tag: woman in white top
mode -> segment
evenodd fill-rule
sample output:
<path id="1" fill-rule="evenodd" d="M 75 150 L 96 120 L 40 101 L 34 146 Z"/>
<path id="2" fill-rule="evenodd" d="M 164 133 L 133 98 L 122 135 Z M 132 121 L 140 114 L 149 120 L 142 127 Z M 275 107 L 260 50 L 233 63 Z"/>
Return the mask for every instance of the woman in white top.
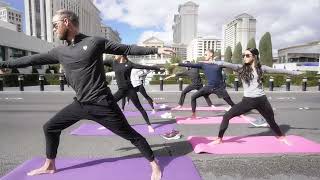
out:
<path id="1" fill-rule="evenodd" d="M 152 109 L 152 113 L 154 113 L 156 112 L 154 106 L 155 102 L 153 100 L 147 93 L 143 85 L 143 81 L 144 82 L 147 75 L 148 74 L 152 71 L 144 69 L 143 69 L 132 69 L 131 74 L 131 83 L 132 85 L 136 91 L 136 92 L 140 92 L 143 96 L 148 102 Z M 122 108 L 124 111 L 125 103 L 125 98 L 123 98 L 122 101 Z M 129 103 L 129 99 L 127 96 L 127 100 Z"/>
<path id="2" fill-rule="evenodd" d="M 267 98 L 263 89 L 262 78 L 263 72 L 272 73 L 283 73 L 287 74 L 296 75 L 301 74 L 301 72 L 284 70 L 280 69 L 274 69 L 267 66 L 261 65 L 259 59 L 259 51 L 255 48 L 249 48 L 244 52 L 243 59 L 244 65 L 237 64 L 233 64 L 221 61 L 216 61 L 215 63 L 224 67 L 229 68 L 239 73 L 240 78 L 242 82 L 244 90 L 244 96 L 242 101 L 232 107 L 229 111 L 224 114 L 217 139 L 210 143 L 209 145 L 222 143 L 222 139 L 224 134 L 227 129 L 229 124 L 229 120 L 236 116 L 238 116 L 250 111 L 250 110 L 255 109 L 265 118 L 270 127 L 276 134 L 279 140 L 287 144 L 289 144 L 284 135 L 277 124 L 274 119 L 274 113 L 272 108 Z"/>

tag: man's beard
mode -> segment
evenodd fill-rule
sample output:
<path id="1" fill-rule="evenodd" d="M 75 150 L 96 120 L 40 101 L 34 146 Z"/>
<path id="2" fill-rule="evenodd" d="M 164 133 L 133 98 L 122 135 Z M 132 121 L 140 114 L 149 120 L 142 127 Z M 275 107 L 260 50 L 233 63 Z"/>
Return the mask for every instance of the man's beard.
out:
<path id="1" fill-rule="evenodd" d="M 64 33 L 60 35 L 62 36 L 59 36 L 59 39 L 62 40 L 67 40 L 69 30 L 67 29 L 63 32 Z"/>

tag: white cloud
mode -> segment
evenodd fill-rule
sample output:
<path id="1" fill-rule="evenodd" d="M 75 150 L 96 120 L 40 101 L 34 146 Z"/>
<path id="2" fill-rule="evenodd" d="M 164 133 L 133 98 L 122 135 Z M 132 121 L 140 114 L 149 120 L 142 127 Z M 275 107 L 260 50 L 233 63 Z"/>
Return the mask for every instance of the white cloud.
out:
<path id="1" fill-rule="evenodd" d="M 281 48 L 292 45 L 320 39 L 320 26 L 319 22 L 320 16 L 320 0 L 271 0 L 267 1 L 255 0 L 244 0 L 240 1 L 236 0 L 194 0 L 195 3 L 199 4 L 198 27 L 198 33 L 201 35 L 212 35 L 221 37 L 222 25 L 233 19 L 237 14 L 246 13 L 253 15 L 257 20 L 257 44 L 261 36 L 266 32 L 270 32 L 271 34 L 274 48 Z M 167 42 L 172 40 L 172 32 L 171 28 L 173 21 L 173 17 L 178 11 L 178 5 L 187 2 L 180 0 L 94 0 L 103 15 L 104 19 L 126 23 L 132 27 L 145 28 L 145 32 L 140 35 L 139 42 L 153 35 Z"/>

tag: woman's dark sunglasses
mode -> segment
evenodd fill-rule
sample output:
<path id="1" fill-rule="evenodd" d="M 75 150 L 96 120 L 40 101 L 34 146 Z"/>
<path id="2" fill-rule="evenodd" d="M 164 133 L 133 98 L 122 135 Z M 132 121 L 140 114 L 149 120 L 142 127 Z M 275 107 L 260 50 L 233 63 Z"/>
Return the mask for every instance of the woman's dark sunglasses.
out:
<path id="1" fill-rule="evenodd" d="M 242 58 L 246 57 L 247 58 L 251 57 L 252 54 L 242 54 Z"/>

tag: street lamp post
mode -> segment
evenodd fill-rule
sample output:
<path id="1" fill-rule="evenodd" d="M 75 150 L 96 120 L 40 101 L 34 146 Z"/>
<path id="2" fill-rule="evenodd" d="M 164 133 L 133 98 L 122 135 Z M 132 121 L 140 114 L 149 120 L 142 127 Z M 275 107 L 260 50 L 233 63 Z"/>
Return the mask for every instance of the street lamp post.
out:
<path id="1" fill-rule="evenodd" d="M 320 53 L 319 55 L 318 68 L 318 73 L 316 74 L 320 74 Z M 317 44 L 320 46 L 320 42 Z M 320 47 L 319 47 L 319 48 L 320 48 Z"/>

